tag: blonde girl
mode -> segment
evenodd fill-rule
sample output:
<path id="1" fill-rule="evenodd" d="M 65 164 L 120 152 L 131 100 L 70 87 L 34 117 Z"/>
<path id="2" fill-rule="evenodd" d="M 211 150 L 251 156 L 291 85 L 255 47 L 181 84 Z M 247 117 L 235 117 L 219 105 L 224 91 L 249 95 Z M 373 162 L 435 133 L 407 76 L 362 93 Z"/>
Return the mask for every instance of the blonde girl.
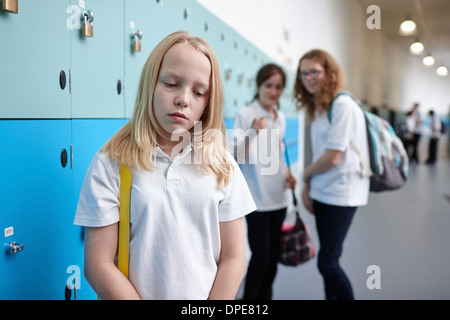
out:
<path id="1" fill-rule="evenodd" d="M 222 84 L 217 59 L 213 51 L 205 41 L 181 30 L 169 35 L 154 48 L 143 68 L 132 118 L 96 153 L 88 170 L 81 192 L 74 224 L 86 226 L 85 249 L 85 277 L 102 299 L 234 299 L 245 270 L 243 216 L 254 210 L 255 206 L 242 174 L 227 150 L 225 128 L 222 114 L 223 102 Z M 130 254 L 129 277 L 125 277 L 116 266 L 119 212 L 119 164 L 125 164 L 133 170 L 130 211 Z"/>

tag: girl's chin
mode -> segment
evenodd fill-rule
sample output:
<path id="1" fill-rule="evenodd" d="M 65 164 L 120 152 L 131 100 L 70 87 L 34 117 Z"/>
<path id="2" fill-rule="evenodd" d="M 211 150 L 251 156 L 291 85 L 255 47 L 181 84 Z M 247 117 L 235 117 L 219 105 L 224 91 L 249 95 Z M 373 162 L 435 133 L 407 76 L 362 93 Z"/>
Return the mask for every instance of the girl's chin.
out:
<path id="1" fill-rule="evenodd" d="M 173 126 L 173 127 L 165 129 L 163 130 L 167 133 L 165 134 L 170 137 L 175 136 L 181 136 L 185 134 L 189 134 L 189 130 L 188 129 L 181 126 Z"/>
<path id="2" fill-rule="evenodd" d="M 315 94 L 317 92 L 317 88 L 315 87 L 311 87 L 313 88 L 306 88 L 309 93 L 311 94 Z"/>

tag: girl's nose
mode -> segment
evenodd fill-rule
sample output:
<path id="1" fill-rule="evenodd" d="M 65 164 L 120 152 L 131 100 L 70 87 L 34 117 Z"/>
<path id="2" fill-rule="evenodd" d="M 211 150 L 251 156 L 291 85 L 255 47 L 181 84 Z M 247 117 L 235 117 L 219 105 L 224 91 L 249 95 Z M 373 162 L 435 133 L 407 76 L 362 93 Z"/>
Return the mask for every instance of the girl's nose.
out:
<path id="1" fill-rule="evenodd" d="M 187 107 L 189 103 L 188 104 L 189 99 L 188 98 L 188 94 L 187 90 L 181 90 L 177 96 L 176 95 L 175 101 L 175 105 L 183 107 Z"/>

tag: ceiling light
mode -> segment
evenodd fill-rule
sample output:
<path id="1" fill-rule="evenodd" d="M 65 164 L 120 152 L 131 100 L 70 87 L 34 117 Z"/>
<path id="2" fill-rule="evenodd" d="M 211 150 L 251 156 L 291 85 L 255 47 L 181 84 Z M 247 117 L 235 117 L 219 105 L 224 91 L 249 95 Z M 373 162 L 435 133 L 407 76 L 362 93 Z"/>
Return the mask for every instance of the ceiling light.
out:
<path id="1" fill-rule="evenodd" d="M 400 26 L 398 31 L 400 35 L 405 36 L 415 35 L 417 32 L 417 28 L 415 22 L 407 18 L 407 20 L 403 21 Z"/>
<path id="2" fill-rule="evenodd" d="M 427 56 L 423 58 L 423 64 L 426 66 L 430 66 L 434 65 L 435 61 L 435 60 L 429 53 Z"/>
<path id="3" fill-rule="evenodd" d="M 410 45 L 410 52 L 415 55 L 419 55 L 420 54 L 424 51 L 424 47 L 422 43 L 418 40 L 415 41 L 415 42 Z"/>
<path id="4" fill-rule="evenodd" d="M 448 71 L 446 67 L 444 66 L 440 66 L 436 69 L 436 73 L 440 76 L 446 76 L 448 75 Z"/>

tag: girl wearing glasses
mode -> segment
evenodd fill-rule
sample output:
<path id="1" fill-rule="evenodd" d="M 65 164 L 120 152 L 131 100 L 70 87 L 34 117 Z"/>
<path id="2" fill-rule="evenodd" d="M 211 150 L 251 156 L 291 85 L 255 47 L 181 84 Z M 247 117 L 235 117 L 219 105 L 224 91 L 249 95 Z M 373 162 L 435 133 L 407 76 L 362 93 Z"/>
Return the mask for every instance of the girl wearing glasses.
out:
<path id="1" fill-rule="evenodd" d="M 316 225 L 320 243 L 320 250 L 318 256 L 318 267 L 324 281 L 326 299 L 354 299 L 351 283 L 339 264 L 339 259 L 342 253 L 343 243 L 357 208 L 367 204 L 369 191 L 369 178 L 361 174 L 361 170 L 357 154 L 350 146 L 353 142 L 368 164 L 368 147 L 366 137 L 366 129 L 364 115 L 358 104 L 348 95 L 341 95 L 335 98 L 338 92 L 346 89 L 345 81 L 342 69 L 330 54 L 322 50 L 313 50 L 305 54 L 300 60 L 294 90 L 294 96 L 299 104 L 299 109 L 305 108 L 308 120 L 311 124 L 312 163 L 306 167 L 303 173 L 304 187 L 302 193 L 302 200 L 306 209 L 315 215 Z"/>

